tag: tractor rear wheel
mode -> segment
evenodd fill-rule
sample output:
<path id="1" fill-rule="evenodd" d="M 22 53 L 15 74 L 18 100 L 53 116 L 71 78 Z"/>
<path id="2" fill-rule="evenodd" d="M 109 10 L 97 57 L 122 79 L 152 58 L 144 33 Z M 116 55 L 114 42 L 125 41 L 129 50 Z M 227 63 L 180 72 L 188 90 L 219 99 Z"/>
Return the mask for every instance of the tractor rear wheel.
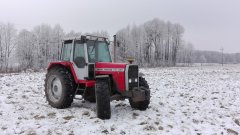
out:
<path id="1" fill-rule="evenodd" d="M 107 77 L 103 77 L 101 78 L 97 78 L 96 80 L 95 89 L 96 99 L 96 103 L 97 117 L 101 119 L 110 119 L 111 115 L 110 99 L 110 95 L 109 78 Z"/>
<path id="2" fill-rule="evenodd" d="M 131 107 L 137 109 L 141 110 L 145 110 L 147 109 L 150 102 L 150 95 L 149 92 L 150 91 L 145 91 L 146 96 L 149 96 L 149 97 L 146 97 L 147 99 L 143 101 L 135 102 L 130 98 L 129 100 Z M 139 87 L 143 87 L 145 90 L 149 90 L 149 86 L 146 80 L 144 79 L 146 78 L 140 77 L 139 78 Z"/>
<path id="3" fill-rule="evenodd" d="M 61 67 L 57 67 L 50 69 L 46 75 L 45 84 L 45 94 L 48 102 L 52 107 L 56 108 L 61 109 L 65 108 L 70 107 L 73 101 L 74 96 L 76 88 L 76 84 L 75 83 L 72 75 L 69 70 L 66 69 Z"/>

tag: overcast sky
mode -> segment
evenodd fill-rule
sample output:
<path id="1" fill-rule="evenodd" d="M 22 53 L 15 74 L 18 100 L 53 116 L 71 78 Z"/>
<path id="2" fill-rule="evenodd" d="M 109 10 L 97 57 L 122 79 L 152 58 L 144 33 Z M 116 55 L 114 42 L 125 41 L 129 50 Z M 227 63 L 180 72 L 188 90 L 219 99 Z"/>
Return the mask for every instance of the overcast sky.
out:
<path id="1" fill-rule="evenodd" d="M 129 24 L 134 24 L 138 25 L 154 18 L 158 18 L 165 21 L 170 21 L 173 23 L 179 23 L 184 26 L 185 30 L 184 39 L 189 42 L 194 43 L 195 49 L 208 50 L 212 50 L 219 51 L 222 46 L 226 52 L 240 52 L 240 0 L 117 0 L 40 0 L 0 0 L 0 22 L 10 22 L 15 24 L 16 28 L 20 29 L 24 28 L 29 29 L 37 25 L 44 23 L 52 25 L 59 24 L 63 27 L 66 32 L 71 30 L 83 32 L 91 32 L 99 30 L 107 30 L 111 36 L 112 35 L 122 28 Z"/>

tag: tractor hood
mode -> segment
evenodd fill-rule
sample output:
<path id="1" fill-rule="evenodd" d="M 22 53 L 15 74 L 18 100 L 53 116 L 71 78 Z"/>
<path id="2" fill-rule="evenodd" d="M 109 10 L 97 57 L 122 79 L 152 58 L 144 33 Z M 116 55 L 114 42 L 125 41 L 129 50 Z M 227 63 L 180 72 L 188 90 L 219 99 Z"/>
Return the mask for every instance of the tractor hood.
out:
<path id="1" fill-rule="evenodd" d="M 102 62 L 99 62 L 95 63 L 95 75 L 110 75 L 115 83 L 116 87 L 116 89 L 120 92 L 122 92 L 126 89 L 125 84 L 125 69 L 128 64 L 124 63 L 116 63 Z"/>
<path id="2" fill-rule="evenodd" d="M 124 72 L 125 68 L 125 66 L 128 64 L 124 63 L 118 63 L 102 62 L 99 62 L 95 63 L 95 70 L 97 73 L 98 74 L 98 72 L 120 72 Z M 99 73 L 100 74 L 102 73 Z"/>
<path id="3" fill-rule="evenodd" d="M 134 87 L 138 87 L 138 66 L 136 65 L 124 63 L 116 63 L 102 62 L 99 62 L 95 63 L 95 74 L 96 76 L 105 75 L 109 75 L 109 77 L 111 77 L 115 86 L 116 86 L 117 91 L 122 92 L 123 92 L 126 90 L 133 89 Z M 132 81 L 133 79 L 134 81 L 134 82 Z M 129 80 L 130 78 L 130 82 Z"/>

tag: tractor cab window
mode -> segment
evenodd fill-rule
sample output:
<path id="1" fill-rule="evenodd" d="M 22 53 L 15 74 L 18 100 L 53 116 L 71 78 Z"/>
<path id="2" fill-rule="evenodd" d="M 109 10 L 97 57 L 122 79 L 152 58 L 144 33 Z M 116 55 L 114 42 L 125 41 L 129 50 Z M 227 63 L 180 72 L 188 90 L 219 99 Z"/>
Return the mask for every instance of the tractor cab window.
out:
<path id="1" fill-rule="evenodd" d="M 72 44 L 70 41 L 69 43 L 65 43 L 62 50 L 63 52 L 62 56 L 62 60 L 66 61 L 70 61 L 72 48 Z"/>
<path id="2" fill-rule="evenodd" d="M 82 68 L 85 66 L 86 62 L 85 57 L 84 44 L 76 42 L 74 48 L 74 55 L 73 60 L 77 66 L 77 67 Z"/>
<path id="3" fill-rule="evenodd" d="M 93 41 L 89 40 L 91 41 L 87 41 L 87 45 L 88 57 L 90 63 L 99 62 L 111 62 L 111 58 L 109 50 L 108 45 L 106 42 L 100 41 Z"/>

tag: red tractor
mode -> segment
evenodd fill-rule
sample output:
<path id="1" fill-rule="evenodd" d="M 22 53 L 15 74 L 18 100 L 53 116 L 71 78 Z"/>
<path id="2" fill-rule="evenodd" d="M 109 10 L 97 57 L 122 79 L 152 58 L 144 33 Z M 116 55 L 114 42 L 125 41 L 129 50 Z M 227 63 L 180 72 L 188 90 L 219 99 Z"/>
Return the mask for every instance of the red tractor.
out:
<path id="1" fill-rule="evenodd" d="M 61 109 L 65 108 L 70 107 L 74 99 L 75 95 L 81 95 L 86 100 L 90 102 L 96 102 L 97 116 L 102 119 L 109 119 L 111 116 L 110 100 L 120 100 L 129 99 L 131 107 L 137 109 L 142 110 L 146 110 L 150 102 L 150 91 L 149 86 L 147 82 L 139 71 L 138 65 L 122 63 L 114 63 L 112 62 L 108 46 L 109 46 L 108 38 L 92 36 L 86 35 L 76 39 L 64 40 L 61 53 L 60 61 L 54 62 L 49 63 L 46 76 L 45 83 L 45 92 L 47 100 L 52 107 Z"/>

